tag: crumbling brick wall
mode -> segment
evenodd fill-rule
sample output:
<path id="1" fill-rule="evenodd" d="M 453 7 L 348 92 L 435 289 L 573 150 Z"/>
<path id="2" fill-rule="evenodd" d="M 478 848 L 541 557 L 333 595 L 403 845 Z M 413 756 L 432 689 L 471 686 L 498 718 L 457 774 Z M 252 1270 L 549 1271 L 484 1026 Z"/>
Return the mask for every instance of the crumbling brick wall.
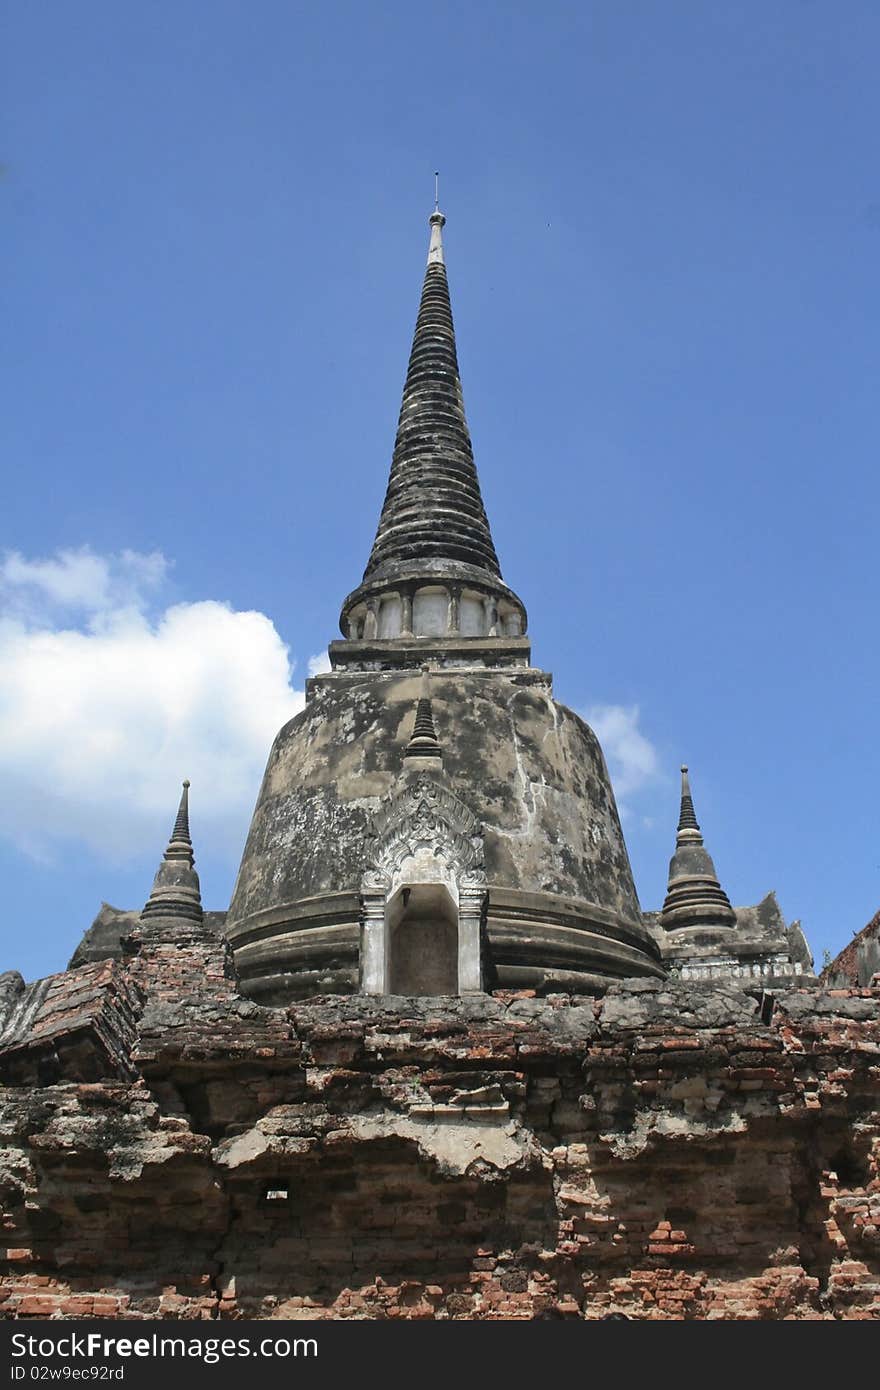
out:
<path id="1" fill-rule="evenodd" d="M 761 1001 L 732 988 L 633 980 L 614 984 L 600 1000 L 508 994 L 450 1000 L 332 998 L 267 1010 L 239 997 L 224 944 L 206 930 L 176 940 L 144 943 L 125 963 L 68 970 L 45 990 L 55 1021 L 35 1007 L 27 1033 L 0 1046 L 0 1193 L 6 1257 L 0 1289 L 3 1316 L 221 1317 L 599 1318 L 614 1310 L 635 1318 L 877 1318 L 880 1304 L 880 992 L 798 990 Z M 86 1047 L 89 1010 L 97 1042 Z"/>

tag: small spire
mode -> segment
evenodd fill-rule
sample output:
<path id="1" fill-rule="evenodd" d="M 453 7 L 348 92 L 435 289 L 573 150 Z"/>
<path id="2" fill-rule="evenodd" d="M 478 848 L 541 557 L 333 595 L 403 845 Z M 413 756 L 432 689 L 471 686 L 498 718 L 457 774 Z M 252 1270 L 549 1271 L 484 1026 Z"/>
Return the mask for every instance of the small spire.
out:
<path id="1" fill-rule="evenodd" d="M 413 732 L 404 753 L 405 759 L 414 757 L 440 759 L 442 752 L 436 733 L 434 725 L 431 699 L 425 694 L 418 699 Z M 427 680 L 423 676 L 423 688 Z"/>
<path id="2" fill-rule="evenodd" d="M 699 824 L 696 817 L 690 785 L 687 765 L 681 765 L 681 804 L 676 839 L 676 848 L 669 867 L 668 889 L 661 913 L 661 923 L 667 931 L 690 927 L 711 927 L 730 928 L 736 925 L 735 913 L 718 879 L 712 859 L 705 847 Z"/>
<path id="3" fill-rule="evenodd" d="M 411 742 L 429 740 L 433 743 L 437 742 L 433 719 L 431 700 L 425 697 L 418 700 L 415 723 Z"/>
<path id="4" fill-rule="evenodd" d="M 194 856 L 189 824 L 188 792 L 190 785 L 189 780 L 184 780 L 177 814 L 169 841 L 155 877 L 150 896 L 143 910 L 142 917 L 160 917 L 202 922 L 203 916 L 198 875 L 194 866 Z"/>

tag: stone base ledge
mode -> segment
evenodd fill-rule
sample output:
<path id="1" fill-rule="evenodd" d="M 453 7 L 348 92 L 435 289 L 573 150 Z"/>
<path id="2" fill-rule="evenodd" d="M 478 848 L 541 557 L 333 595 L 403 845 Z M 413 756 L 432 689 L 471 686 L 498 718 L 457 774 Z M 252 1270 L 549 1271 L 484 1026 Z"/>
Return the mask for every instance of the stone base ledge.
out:
<path id="1" fill-rule="evenodd" d="M 350 668 L 359 672 L 418 668 L 426 661 L 442 667 L 461 666 L 492 669 L 503 667 L 531 668 L 531 642 L 527 637 L 455 637 L 425 637 L 361 640 L 338 640 L 330 643 L 328 653 L 334 673 Z"/>
<path id="2" fill-rule="evenodd" d="M 560 989 L 593 994 L 616 978 L 646 975 L 662 978 L 665 973 L 654 939 L 638 923 L 625 921 L 607 909 L 566 896 L 497 888 L 490 884 L 487 914 L 485 976 L 488 990 L 495 985 L 535 988 L 544 993 Z M 233 950 L 242 990 L 251 997 L 275 1003 L 337 988 L 345 994 L 358 989 L 361 907 L 358 893 L 331 893 L 281 905 L 225 927 L 225 935 Z"/>

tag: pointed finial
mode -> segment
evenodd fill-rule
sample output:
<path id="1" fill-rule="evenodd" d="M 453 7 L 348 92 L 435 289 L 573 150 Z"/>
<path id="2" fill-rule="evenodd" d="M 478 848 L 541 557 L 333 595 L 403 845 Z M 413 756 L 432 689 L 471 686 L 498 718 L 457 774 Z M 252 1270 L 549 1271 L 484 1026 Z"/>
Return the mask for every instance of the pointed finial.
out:
<path id="1" fill-rule="evenodd" d="M 435 206 L 429 220 L 431 232 L 427 262 L 429 266 L 433 264 L 444 265 L 444 255 L 442 241 L 442 230 L 446 220 L 439 207 L 439 172 L 435 172 Z"/>
<path id="2" fill-rule="evenodd" d="M 687 765 L 681 765 L 681 803 L 677 837 L 677 844 L 684 840 L 702 843 L 699 824 L 696 818 L 689 780 L 689 770 Z"/>
<path id="3" fill-rule="evenodd" d="M 168 847 L 165 853 L 165 858 L 189 858 L 191 863 L 193 859 L 188 814 L 188 793 L 191 781 L 184 779 L 182 786 L 182 792 L 176 819 L 172 831 Z"/>

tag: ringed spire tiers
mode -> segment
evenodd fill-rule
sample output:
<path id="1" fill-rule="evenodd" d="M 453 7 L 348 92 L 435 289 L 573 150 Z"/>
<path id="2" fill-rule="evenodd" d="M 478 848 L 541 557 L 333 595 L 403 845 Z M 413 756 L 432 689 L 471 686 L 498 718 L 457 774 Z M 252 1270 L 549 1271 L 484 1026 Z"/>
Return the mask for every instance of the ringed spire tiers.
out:
<path id="1" fill-rule="evenodd" d="M 404 387 L 386 495 L 362 583 L 344 602 L 340 621 L 343 635 L 351 641 L 433 637 L 522 638 L 526 627 L 525 607 L 504 583 L 481 493 L 464 407 L 442 237 L 446 219 L 438 204 L 429 218 L 430 240 L 418 314 Z"/>
<path id="2" fill-rule="evenodd" d="M 413 731 L 404 753 L 404 759 L 430 759 L 438 762 L 442 761 L 442 750 L 435 731 L 431 699 L 424 694 L 418 700 Z"/>

